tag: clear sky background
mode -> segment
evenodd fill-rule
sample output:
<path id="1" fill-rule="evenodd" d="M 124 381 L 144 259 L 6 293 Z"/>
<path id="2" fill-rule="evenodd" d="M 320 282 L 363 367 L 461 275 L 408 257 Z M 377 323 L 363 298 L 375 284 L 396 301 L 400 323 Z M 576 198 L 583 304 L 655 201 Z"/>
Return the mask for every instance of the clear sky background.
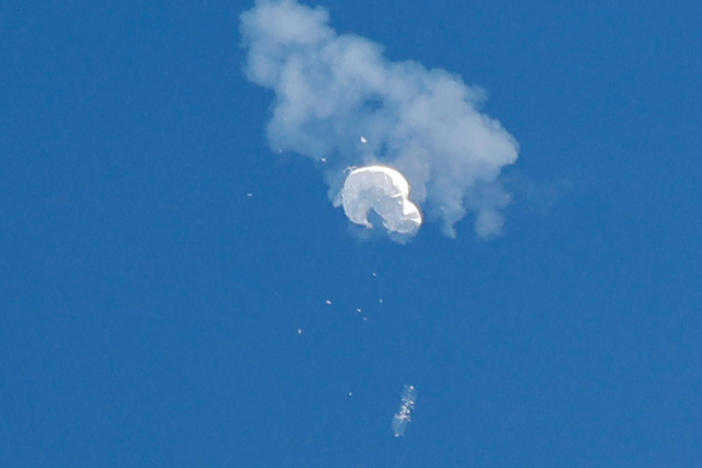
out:
<path id="1" fill-rule="evenodd" d="M 470 216 L 457 225 L 458 238 L 445 238 L 437 224 L 426 224 L 412 242 L 402 246 L 381 237 L 360 240 L 341 211 L 330 206 L 321 173 L 310 160 L 294 154 L 273 155 L 263 135 L 273 93 L 245 81 L 237 17 L 253 3 L 240 1 L 134 2 L 5 0 L 0 11 L 0 467 L 115 466 L 311 466 L 493 467 L 698 466 L 702 463 L 702 265 L 700 206 L 702 119 L 701 3 L 692 1 L 542 2 L 321 0 L 336 31 L 358 33 L 384 45 L 387 58 L 444 68 L 489 91 L 484 111 L 500 120 L 521 144 L 520 160 L 503 174 L 513 197 L 502 236 L 486 241 L 475 237 Z M 404 438 L 393 438 L 390 425 L 405 383 L 417 387 L 418 404 Z"/>

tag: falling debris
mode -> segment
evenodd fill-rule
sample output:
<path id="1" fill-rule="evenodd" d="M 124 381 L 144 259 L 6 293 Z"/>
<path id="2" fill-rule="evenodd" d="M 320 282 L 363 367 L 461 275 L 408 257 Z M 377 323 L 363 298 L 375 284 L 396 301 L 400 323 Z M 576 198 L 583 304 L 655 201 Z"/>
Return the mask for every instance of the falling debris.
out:
<path id="1" fill-rule="evenodd" d="M 360 139 L 361 143 L 366 144 L 368 140 L 363 136 L 361 136 Z"/>
<path id="2" fill-rule="evenodd" d="M 379 298 L 378 301 L 381 305 L 383 303 L 383 299 L 381 298 Z"/>
<path id="3" fill-rule="evenodd" d="M 323 157 L 321 159 L 320 157 L 320 161 L 323 163 L 326 163 L 327 162 L 327 158 Z"/>
<path id="4" fill-rule="evenodd" d="M 374 227 L 368 218 L 371 210 L 382 218 L 383 225 L 388 232 L 410 235 L 416 233 L 422 223 L 422 216 L 417 206 L 409 198 L 410 186 L 406 178 L 398 171 L 390 167 L 378 165 L 371 165 L 354 169 L 348 175 L 334 205 L 343 207 L 345 213 L 352 222 L 370 228 Z"/>
<path id="5" fill-rule="evenodd" d="M 353 394 L 353 392 L 348 392 L 347 395 L 349 397 L 351 397 Z"/>
<path id="6" fill-rule="evenodd" d="M 333 302 L 329 299 L 326 299 L 325 302 L 327 305 L 331 305 L 332 303 Z"/>
<path id="7" fill-rule="evenodd" d="M 397 412 L 394 416 L 392 422 L 392 429 L 395 437 L 399 437 L 403 436 L 408 425 L 411 420 L 411 414 L 414 409 L 416 401 L 416 388 L 412 385 L 405 385 L 403 389 L 401 400 L 401 404 Z"/>
<path id="8" fill-rule="evenodd" d="M 377 273 L 376 272 L 372 272 L 372 276 L 375 277 L 377 277 Z"/>
<path id="9" fill-rule="evenodd" d="M 252 198 L 253 197 L 253 193 L 249 192 L 246 194 L 248 198 Z"/>
<path id="10" fill-rule="evenodd" d="M 300 328 L 298 328 L 297 331 L 298 335 L 301 335 L 303 332 L 304 331 Z"/>
<path id="11" fill-rule="evenodd" d="M 367 321 L 368 319 L 368 318 L 364 316 L 363 319 L 363 321 Z"/>
<path id="12" fill-rule="evenodd" d="M 356 312 L 361 313 L 362 313 L 362 309 L 360 308 L 356 308 Z"/>

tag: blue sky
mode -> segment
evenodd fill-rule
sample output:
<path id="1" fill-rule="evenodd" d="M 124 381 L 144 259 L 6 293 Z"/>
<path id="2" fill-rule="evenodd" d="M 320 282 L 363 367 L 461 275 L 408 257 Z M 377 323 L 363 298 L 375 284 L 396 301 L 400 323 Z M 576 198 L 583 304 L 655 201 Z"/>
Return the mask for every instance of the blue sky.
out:
<path id="1" fill-rule="evenodd" d="M 470 215 L 457 224 L 457 239 L 445 238 L 438 223 L 427 223 L 406 246 L 381 238 L 359 239 L 341 210 L 331 206 L 322 174 L 310 160 L 293 153 L 273 154 L 264 136 L 274 94 L 245 80 L 238 24 L 250 2 L 38 2 L 9 0 L 0 5 L 0 220 L 0 466 L 61 466 L 697 466 L 702 456 L 702 316 L 699 180 L 702 175 L 699 2 L 667 2 L 441 2 L 324 1 L 337 32 L 359 34 L 383 45 L 389 60 L 416 60 L 429 68 L 442 67 L 489 92 L 483 110 L 500 121 L 520 144 L 520 158 L 502 174 L 514 201 L 506 210 L 503 234 L 489 241 L 475 236 Z M 417 406 L 404 438 L 394 438 L 390 426 L 405 383 L 417 387 Z"/>

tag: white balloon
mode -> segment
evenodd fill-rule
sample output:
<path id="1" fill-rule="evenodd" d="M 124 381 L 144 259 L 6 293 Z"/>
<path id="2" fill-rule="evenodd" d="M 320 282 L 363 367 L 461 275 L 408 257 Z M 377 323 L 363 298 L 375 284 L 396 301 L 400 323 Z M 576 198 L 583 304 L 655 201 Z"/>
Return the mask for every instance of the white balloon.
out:
<path id="1" fill-rule="evenodd" d="M 367 219 L 371 210 L 375 211 L 383 220 L 383 225 L 388 231 L 403 234 L 414 234 L 422 224 L 422 216 L 417 206 L 409 200 L 410 187 L 405 177 L 395 169 L 386 166 L 372 165 L 353 169 L 348 175 L 335 203 L 336 206 L 342 205 L 347 217 L 354 223 L 373 228 L 372 223 Z"/>

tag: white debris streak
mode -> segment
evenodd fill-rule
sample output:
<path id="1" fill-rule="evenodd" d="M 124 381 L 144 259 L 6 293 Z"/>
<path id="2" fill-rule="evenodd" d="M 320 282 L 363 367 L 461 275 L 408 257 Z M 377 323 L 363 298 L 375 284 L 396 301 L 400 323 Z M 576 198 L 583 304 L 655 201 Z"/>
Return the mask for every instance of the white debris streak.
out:
<path id="1" fill-rule="evenodd" d="M 393 432 L 395 437 L 399 437 L 403 436 L 408 425 L 411 421 L 411 415 L 414 409 L 416 402 L 416 388 L 412 385 L 404 385 L 401 400 L 401 404 L 397 412 L 393 417 L 392 426 Z"/>

